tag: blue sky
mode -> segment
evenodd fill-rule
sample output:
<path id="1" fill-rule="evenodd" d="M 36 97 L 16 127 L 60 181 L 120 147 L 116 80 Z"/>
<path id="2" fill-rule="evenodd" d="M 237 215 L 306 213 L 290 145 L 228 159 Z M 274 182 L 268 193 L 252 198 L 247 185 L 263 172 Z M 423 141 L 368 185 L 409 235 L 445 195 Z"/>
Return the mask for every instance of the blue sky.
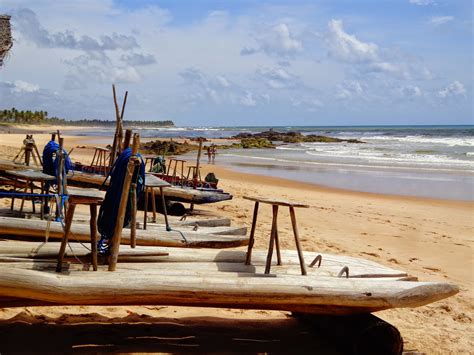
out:
<path id="1" fill-rule="evenodd" d="M 126 119 L 172 119 L 179 125 L 324 125 L 473 124 L 473 45 L 472 2 L 459 0 L 247 1 L 59 0 L 0 0 L 0 13 L 11 14 L 15 41 L 13 49 L 0 73 L 0 107 L 48 111 L 52 115 L 74 119 L 87 118 L 114 119 L 114 109 L 111 97 L 111 84 L 115 82 L 120 93 L 129 90 Z"/>

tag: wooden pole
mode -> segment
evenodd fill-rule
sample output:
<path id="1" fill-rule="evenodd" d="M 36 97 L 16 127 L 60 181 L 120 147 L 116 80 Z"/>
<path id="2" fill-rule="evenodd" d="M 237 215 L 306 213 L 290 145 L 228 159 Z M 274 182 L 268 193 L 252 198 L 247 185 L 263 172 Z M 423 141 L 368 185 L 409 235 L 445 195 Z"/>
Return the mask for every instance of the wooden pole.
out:
<path id="1" fill-rule="evenodd" d="M 63 259 L 65 254 L 71 227 L 75 209 L 76 205 L 75 203 L 70 203 L 68 208 L 65 222 L 65 226 L 64 235 L 62 239 L 56 267 L 56 272 L 61 272 Z"/>
<path id="2" fill-rule="evenodd" d="M 58 193 L 60 196 L 60 200 L 62 201 L 64 197 L 62 196 L 65 192 L 64 190 L 63 173 L 62 175 L 64 165 L 63 148 L 64 139 L 63 138 L 59 138 L 58 140 L 59 144 L 59 151 L 57 152 L 59 160 L 58 167 L 57 175 L 56 177 L 57 179 Z M 60 217 L 62 213 L 62 204 L 61 202 L 57 208 L 56 213 L 56 217 Z"/>
<path id="3" fill-rule="evenodd" d="M 122 150 L 123 132 L 123 118 L 127 100 L 128 95 L 128 91 L 126 91 L 125 94 L 121 112 L 120 117 L 119 129 L 118 134 L 118 146 L 119 150 L 118 152 L 119 154 Z"/>
<path id="4" fill-rule="evenodd" d="M 194 182 L 194 189 L 196 189 L 198 183 L 198 179 L 200 164 L 200 160 L 202 151 L 202 147 L 203 141 L 201 137 L 199 140 L 199 145 L 197 158 L 196 165 L 196 169 L 194 172 L 193 180 Z"/>
<path id="5" fill-rule="evenodd" d="M 91 250 L 93 269 L 95 271 L 97 271 L 98 266 L 97 255 L 97 228 L 98 230 L 97 223 L 97 205 L 95 204 L 90 204 L 90 222 L 91 244 Z"/>
<path id="6" fill-rule="evenodd" d="M 255 236 L 255 232 L 257 220 L 258 213 L 259 203 L 258 201 L 255 201 L 252 224 L 251 229 L 249 240 L 249 242 L 245 264 L 250 266 L 251 262 L 252 248 L 253 248 Z"/>
<path id="7" fill-rule="evenodd" d="M 123 143 L 123 148 L 122 150 L 129 148 L 132 134 L 132 130 L 131 129 L 127 129 L 125 133 L 125 137 Z"/>
<path id="8" fill-rule="evenodd" d="M 129 160 L 126 175 L 125 175 L 118 213 L 113 236 L 112 238 L 111 253 L 109 257 L 109 271 L 115 271 L 117 262 L 123 226 L 124 220 L 128 199 L 131 181 L 135 167 L 135 157 L 138 151 L 139 143 L 139 134 L 135 134 L 133 138 L 132 155 Z"/>
<path id="9" fill-rule="evenodd" d="M 196 163 L 196 167 L 194 171 L 193 182 L 193 188 L 196 189 L 198 184 L 198 180 L 200 164 L 200 160 L 202 151 L 202 146 L 203 142 L 202 138 L 199 138 L 199 145 L 197 159 Z M 192 212 L 194 209 L 194 203 L 191 203 L 190 208 Z"/>
<path id="10" fill-rule="evenodd" d="M 33 147 L 37 155 L 41 166 L 43 165 L 43 164 L 42 160 L 41 155 L 35 142 L 33 143 Z"/>
<path id="11" fill-rule="evenodd" d="M 276 237 L 275 235 L 277 232 L 277 227 L 278 205 L 272 205 L 273 215 L 272 225 L 270 238 L 268 251 L 265 270 L 265 274 L 269 274 L 270 272 L 272 258 L 274 245 Z"/>
<path id="12" fill-rule="evenodd" d="M 111 166 L 114 164 L 117 154 L 118 148 L 117 150 L 118 144 L 118 133 L 120 125 L 120 117 L 119 108 L 117 103 L 115 86 L 113 83 L 112 87 L 114 104 L 116 116 L 116 131 L 115 131 L 113 144 L 109 162 L 109 166 Z"/>
<path id="13" fill-rule="evenodd" d="M 137 195 L 136 188 L 137 190 L 137 185 L 134 181 L 131 185 L 131 219 L 130 230 L 131 228 L 130 235 L 130 244 L 131 248 L 135 248 L 136 246 L 136 228 L 137 206 Z"/>
<path id="14" fill-rule="evenodd" d="M 297 226 L 295 213 L 294 208 L 295 207 L 291 206 L 289 207 L 291 220 L 294 234 L 296 246 L 297 247 L 298 255 L 300 263 L 301 271 L 302 275 L 307 275 L 307 272 L 304 260 L 302 249 L 300 242 L 299 237 Z"/>

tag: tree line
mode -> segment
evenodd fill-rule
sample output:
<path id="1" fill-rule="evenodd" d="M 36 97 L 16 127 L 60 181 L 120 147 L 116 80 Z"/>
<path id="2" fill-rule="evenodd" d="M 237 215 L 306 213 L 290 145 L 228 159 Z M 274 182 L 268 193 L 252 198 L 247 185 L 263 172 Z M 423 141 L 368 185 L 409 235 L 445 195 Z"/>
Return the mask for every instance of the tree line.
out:
<path id="1" fill-rule="evenodd" d="M 39 124 L 55 124 L 75 126 L 115 126 L 116 122 L 109 120 L 88 119 L 74 120 L 67 120 L 63 118 L 53 117 L 48 117 L 48 111 L 42 111 L 18 110 L 16 108 L 0 110 L 0 122 L 9 123 L 21 123 L 28 124 L 32 123 Z M 124 126 L 157 127 L 174 126 L 174 122 L 171 120 L 156 121 L 134 120 L 124 120 Z"/>

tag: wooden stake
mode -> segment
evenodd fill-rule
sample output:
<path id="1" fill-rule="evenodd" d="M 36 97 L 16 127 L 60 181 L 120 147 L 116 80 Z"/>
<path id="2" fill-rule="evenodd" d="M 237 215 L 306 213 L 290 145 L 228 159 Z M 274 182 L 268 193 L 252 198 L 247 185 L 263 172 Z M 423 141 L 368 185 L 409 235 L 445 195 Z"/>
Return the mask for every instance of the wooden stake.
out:
<path id="1" fill-rule="evenodd" d="M 259 206 L 259 202 L 255 201 L 252 224 L 251 229 L 249 240 L 249 242 L 245 264 L 250 266 L 251 262 L 252 250 L 254 243 L 255 236 L 254 238 L 256 226 L 258 213 Z"/>
<path id="2" fill-rule="evenodd" d="M 125 133 L 125 137 L 123 143 L 123 148 L 122 150 L 129 148 L 132 134 L 132 130 L 131 129 L 127 129 Z"/>
<path id="3" fill-rule="evenodd" d="M 135 182 L 131 184 L 131 219 L 130 230 L 131 228 L 130 237 L 130 244 L 131 248 L 135 248 L 136 246 L 136 228 L 137 206 L 137 195 L 136 188 L 137 190 L 137 185 Z"/>
<path id="4" fill-rule="evenodd" d="M 132 155 L 129 160 L 126 174 L 124 180 L 121 198 L 115 226 L 114 233 L 112 238 L 111 253 L 109 257 L 109 271 L 115 271 L 117 262 L 124 220 L 132 177 L 135 166 L 135 157 L 138 151 L 139 141 L 139 134 L 135 134 L 133 138 Z"/>
<path id="5" fill-rule="evenodd" d="M 72 203 L 68 206 L 67 213 L 65 223 L 64 235 L 62 239 L 56 268 L 56 272 L 61 272 L 62 268 L 62 264 L 65 253 L 72 222 L 76 205 Z"/>
<path id="6" fill-rule="evenodd" d="M 294 235 L 299 258 L 302 275 L 307 275 L 306 267 L 305 264 L 301 245 L 299 240 L 299 236 L 297 226 L 295 213 L 293 205 L 289 207 L 291 219 Z"/>
<path id="7" fill-rule="evenodd" d="M 274 243 L 276 238 L 275 235 L 277 225 L 278 205 L 272 205 L 273 209 L 273 215 L 272 226 L 269 245 L 267 257 L 265 270 L 265 274 L 269 274 L 270 272 Z"/>
<path id="8" fill-rule="evenodd" d="M 91 251 L 92 257 L 93 271 L 97 271 L 98 266 L 97 255 L 97 205 L 95 204 L 90 204 L 90 222 L 91 244 Z"/>
<path id="9" fill-rule="evenodd" d="M 198 188 L 197 187 L 198 181 L 198 177 L 200 165 L 200 161 L 203 141 L 201 137 L 199 140 L 198 156 L 197 154 L 196 168 L 194 172 L 193 180 L 194 182 L 194 189 Z"/>
<path id="10" fill-rule="evenodd" d="M 118 147 L 118 133 L 120 125 L 120 117 L 119 110 L 117 102 L 116 95 L 115 85 L 113 83 L 112 87 L 114 104 L 116 116 L 116 130 L 114 135 L 114 139 L 111 152 L 109 164 L 110 168 L 114 163 L 117 155 Z"/>

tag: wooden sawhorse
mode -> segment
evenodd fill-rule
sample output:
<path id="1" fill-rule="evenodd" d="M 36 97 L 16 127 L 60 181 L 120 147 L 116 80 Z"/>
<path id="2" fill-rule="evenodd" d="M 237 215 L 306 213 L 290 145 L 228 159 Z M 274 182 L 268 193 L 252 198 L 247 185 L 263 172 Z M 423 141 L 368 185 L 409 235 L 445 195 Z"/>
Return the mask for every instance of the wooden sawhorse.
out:
<path id="1" fill-rule="evenodd" d="M 269 247 L 266 261 L 265 274 L 269 274 L 271 266 L 274 244 L 276 245 L 277 257 L 277 265 L 281 265 L 281 257 L 278 234 L 277 223 L 278 210 L 279 206 L 289 207 L 290 215 L 294 234 L 295 242 L 298 254 L 302 275 L 307 275 L 307 272 L 304 260 L 303 253 L 300 241 L 296 222 L 296 218 L 294 208 L 309 208 L 308 205 L 279 200 L 264 198 L 257 198 L 244 196 L 243 198 L 255 202 L 253 217 L 246 260 L 246 265 L 250 265 L 255 233 L 259 205 L 259 203 L 272 204 L 273 216 Z"/>
<path id="2" fill-rule="evenodd" d="M 169 183 L 151 174 L 146 174 L 145 179 L 145 189 L 144 191 L 145 195 L 144 208 L 144 222 L 143 229 L 146 229 L 147 223 L 148 201 L 148 195 L 150 194 L 152 204 L 153 218 L 153 223 L 156 223 L 156 208 L 155 193 L 154 188 L 159 188 L 161 196 L 163 212 L 165 220 L 167 230 L 170 229 L 168 221 L 166 205 L 163 189 L 172 185 Z"/>
<path id="3" fill-rule="evenodd" d="M 90 206 L 90 222 L 91 244 L 91 255 L 93 270 L 97 271 L 98 264 L 97 259 L 97 206 L 101 204 L 105 196 L 105 193 L 101 191 L 89 189 L 68 188 L 68 207 L 66 213 L 64 233 L 61 243 L 56 269 L 57 272 L 61 272 L 64 257 L 74 215 L 76 205 L 81 204 Z"/>

